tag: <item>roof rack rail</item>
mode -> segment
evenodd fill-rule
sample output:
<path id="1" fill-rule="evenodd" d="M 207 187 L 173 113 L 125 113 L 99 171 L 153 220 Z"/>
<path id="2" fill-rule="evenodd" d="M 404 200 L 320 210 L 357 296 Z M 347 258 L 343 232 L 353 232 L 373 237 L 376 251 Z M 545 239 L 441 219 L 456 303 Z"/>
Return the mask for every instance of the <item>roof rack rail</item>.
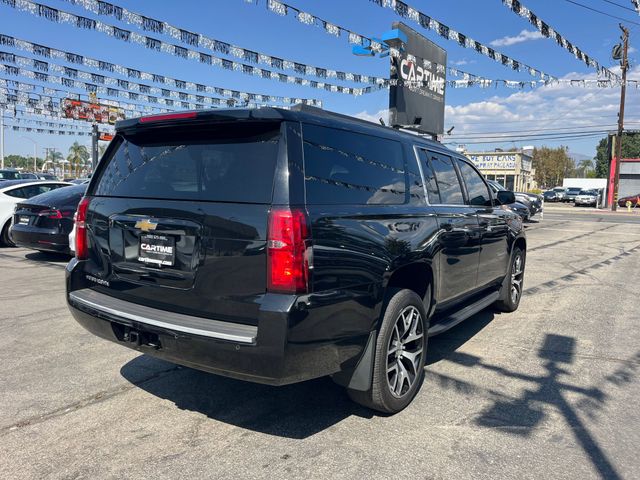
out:
<path id="1" fill-rule="evenodd" d="M 296 104 L 289 109 L 292 111 L 297 111 L 302 112 L 309 113 L 330 118 L 339 118 L 345 120 L 354 122 L 364 124 L 368 126 L 376 126 L 380 127 L 391 128 L 389 126 L 363 119 L 322 109 L 320 108 L 302 104 Z"/>

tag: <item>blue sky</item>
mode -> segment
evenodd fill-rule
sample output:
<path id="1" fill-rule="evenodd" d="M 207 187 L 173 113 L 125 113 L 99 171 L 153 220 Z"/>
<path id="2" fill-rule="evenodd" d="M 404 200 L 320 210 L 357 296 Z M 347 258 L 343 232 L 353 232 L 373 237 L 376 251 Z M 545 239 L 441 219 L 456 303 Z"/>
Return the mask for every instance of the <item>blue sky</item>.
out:
<path id="1" fill-rule="evenodd" d="M 292 16 L 280 17 L 267 11 L 262 0 L 255 6 L 240 0 L 180 0 L 110 0 L 135 12 L 169 22 L 174 25 L 243 47 L 307 64 L 372 75 L 389 77 L 388 59 L 353 57 L 347 39 L 330 36 L 322 30 L 298 23 Z M 285 84 L 215 68 L 146 49 L 142 46 L 122 42 L 93 31 L 86 31 L 32 16 L 0 4 L 0 32 L 44 45 L 189 81 L 264 94 L 320 98 L 327 109 L 373 119 L 385 114 L 388 103 L 388 91 L 356 97 Z M 447 89 L 445 127 L 455 126 L 454 135 L 446 140 L 452 142 L 465 133 L 513 131 L 546 128 L 615 124 L 620 90 L 552 87 L 521 91 L 506 88 L 486 89 L 475 87 L 467 89 Z M 549 39 L 536 39 L 528 22 L 512 13 L 497 0 L 411 0 L 411 5 L 455 29 L 487 44 L 495 40 L 505 45 L 496 48 L 507 55 L 558 77 L 577 78 L 594 78 L 594 72 Z M 563 0 L 524 0 L 524 4 L 568 39 L 605 66 L 616 65 L 610 58 L 611 47 L 619 38 L 618 20 L 595 14 Z M 367 36 L 375 36 L 389 29 L 392 22 L 399 19 L 392 10 L 380 8 L 368 0 L 287 0 L 298 8 Z M 474 74 L 496 79 L 531 80 L 529 74 L 510 71 L 491 60 L 406 22 L 448 51 L 449 64 Z M 467 146 L 473 150 L 516 146 L 566 143 L 573 152 L 594 156 L 597 139 L 590 138 L 582 141 L 501 143 Z M 32 154 L 33 145 L 21 137 L 25 133 L 7 131 L 5 153 Z M 600 0 L 578 0 L 584 4 L 640 23 L 640 16 Z M 40 147 L 55 147 L 66 153 L 72 138 L 29 133 Z M 640 128 L 640 90 L 629 91 L 627 110 L 630 128 Z M 60 0 L 39 0 L 50 6 L 88 17 L 94 16 L 79 7 Z M 635 66 L 640 58 L 633 47 L 631 78 L 640 78 L 640 70 Z M 632 45 L 640 45 L 640 26 L 630 24 Z M 132 26 L 102 17 L 103 21 L 128 29 Z M 632 6 L 628 0 L 612 0 L 622 5 Z M 81 143 L 89 144 L 88 137 L 79 137 Z M 504 41 L 507 36 L 523 41 Z M 149 34 L 166 40 L 170 38 Z"/>

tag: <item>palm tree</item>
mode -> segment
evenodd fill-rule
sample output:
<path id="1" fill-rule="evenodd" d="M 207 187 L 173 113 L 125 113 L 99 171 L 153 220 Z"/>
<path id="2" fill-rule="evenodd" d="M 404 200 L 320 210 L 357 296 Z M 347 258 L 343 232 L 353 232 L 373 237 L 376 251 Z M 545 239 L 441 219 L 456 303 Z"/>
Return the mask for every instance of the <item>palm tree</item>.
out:
<path id="1" fill-rule="evenodd" d="M 78 171 L 80 166 L 84 166 L 85 161 L 90 157 L 89 151 L 86 146 L 79 144 L 76 140 L 69 149 L 69 154 L 66 159 L 70 162 L 71 167 L 75 167 L 75 176 L 78 177 Z"/>

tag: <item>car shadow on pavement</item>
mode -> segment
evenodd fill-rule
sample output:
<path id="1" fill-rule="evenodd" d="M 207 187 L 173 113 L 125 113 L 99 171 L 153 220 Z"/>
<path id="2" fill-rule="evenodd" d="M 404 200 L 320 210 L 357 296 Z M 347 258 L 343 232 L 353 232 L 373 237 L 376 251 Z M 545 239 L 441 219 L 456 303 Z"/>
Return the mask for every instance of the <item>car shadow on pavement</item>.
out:
<path id="1" fill-rule="evenodd" d="M 70 255 L 61 253 L 49 252 L 34 251 L 25 254 L 25 258 L 32 261 L 39 262 L 64 263 L 64 264 L 69 263 Z"/>
<path id="2" fill-rule="evenodd" d="M 353 415 L 369 418 L 379 414 L 356 404 L 349 399 L 344 389 L 327 377 L 285 386 L 275 387 L 236 380 L 184 367 L 171 368 L 172 364 L 146 355 L 141 355 L 121 367 L 121 375 L 131 383 L 157 397 L 171 401 L 180 409 L 198 412 L 212 419 L 262 433 L 298 439 L 303 439 L 322 431 Z M 474 316 L 448 332 L 431 339 L 427 357 L 427 365 L 447 356 L 488 324 L 494 316 L 493 312 L 487 311 Z M 151 372 L 163 372 L 160 376 Z"/>
<path id="3" fill-rule="evenodd" d="M 373 416 L 373 412 L 352 402 L 348 397 L 344 389 L 327 377 L 290 385 L 277 387 L 241 381 L 184 367 L 177 366 L 162 375 L 148 375 L 149 371 L 167 370 L 168 363 L 142 354 L 121 367 L 122 376 L 140 388 L 157 397 L 171 401 L 180 409 L 201 413 L 214 420 L 234 425 L 248 430 L 295 439 L 303 439 L 322 431 L 353 415 L 369 418 Z"/>

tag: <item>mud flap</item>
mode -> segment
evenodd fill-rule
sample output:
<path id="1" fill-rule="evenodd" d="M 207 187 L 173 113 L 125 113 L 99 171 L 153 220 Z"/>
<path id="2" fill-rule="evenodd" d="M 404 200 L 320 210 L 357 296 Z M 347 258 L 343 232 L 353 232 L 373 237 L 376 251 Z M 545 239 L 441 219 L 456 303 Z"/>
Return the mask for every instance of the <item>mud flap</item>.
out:
<path id="1" fill-rule="evenodd" d="M 370 390 L 372 381 L 374 357 L 376 342 L 376 332 L 374 329 L 370 334 L 364 351 L 356 367 L 347 387 L 350 389 L 360 391 L 366 391 Z"/>

